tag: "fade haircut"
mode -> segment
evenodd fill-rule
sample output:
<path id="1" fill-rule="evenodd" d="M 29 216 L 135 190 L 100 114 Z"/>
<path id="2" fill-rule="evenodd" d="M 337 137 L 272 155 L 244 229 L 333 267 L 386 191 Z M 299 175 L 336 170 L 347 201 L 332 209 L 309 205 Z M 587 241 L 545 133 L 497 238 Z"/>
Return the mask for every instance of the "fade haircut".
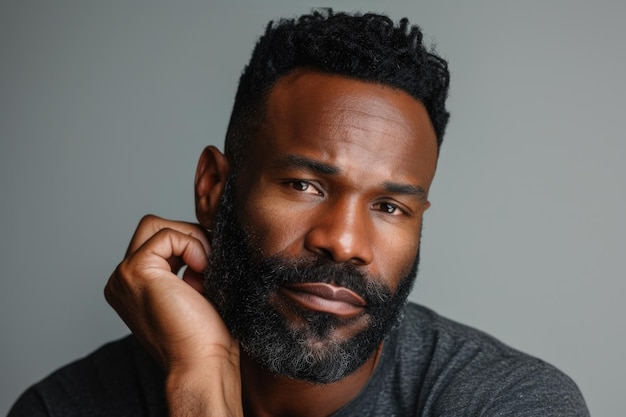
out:
<path id="1" fill-rule="evenodd" d="M 265 105 L 269 92 L 279 79 L 298 68 L 305 68 L 358 80 L 386 85 L 404 91 L 424 104 L 434 128 L 439 149 L 449 117 L 445 104 L 449 83 L 449 73 L 446 62 L 431 49 L 427 49 L 422 43 L 422 31 L 403 17 L 397 26 L 385 15 L 334 13 L 330 8 L 292 19 L 283 19 L 269 23 L 263 36 L 258 40 L 249 62 L 241 76 L 226 136 L 225 153 L 231 162 L 234 174 L 238 171 L 247 155 L 248 146 L 264 117 Z"/>

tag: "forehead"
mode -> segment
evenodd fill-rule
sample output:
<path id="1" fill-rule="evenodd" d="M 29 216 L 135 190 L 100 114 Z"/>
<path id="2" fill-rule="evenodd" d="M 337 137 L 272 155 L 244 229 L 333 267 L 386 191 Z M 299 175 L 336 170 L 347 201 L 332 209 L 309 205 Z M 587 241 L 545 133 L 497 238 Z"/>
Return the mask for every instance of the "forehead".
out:
<path id="1" fill-rule="evenodd" d="M 419 176 L 419 182 L 430 184 L 435 168 L 437 156 L 436 136 L 425 107 L 406 92 L 383 85 L 306 70 L 297 70 L 278 81 L 269 94 L 265 108 L 263 121 L 253 142 L 252 157 L 258 163 L 292 153 L 331 163 L 339 168 L 369 165 L 370 170 L 376 169 L 383 175 L 405 175 L 409 180 Z"/>

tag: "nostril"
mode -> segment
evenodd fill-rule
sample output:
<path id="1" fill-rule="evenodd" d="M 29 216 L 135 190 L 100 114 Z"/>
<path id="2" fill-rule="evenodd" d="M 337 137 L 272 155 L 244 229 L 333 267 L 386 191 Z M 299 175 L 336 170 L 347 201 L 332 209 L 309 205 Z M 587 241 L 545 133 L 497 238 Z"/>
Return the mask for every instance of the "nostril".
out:
<path id="1" fill-rule="evenodd" d="M 366 265 L 367 263 L 366 261 L 360 258 L 356 257 L 349 259 L 348 262 L 357 267 Z"/>
<path id="2" fill-rule="evenodd" d="M 336 260 L 331 250 L 322 247 L 318 247 L 317 249 L 316 247 L 315 253 L 319 256 L 325 259 L 336 261 Z"/>

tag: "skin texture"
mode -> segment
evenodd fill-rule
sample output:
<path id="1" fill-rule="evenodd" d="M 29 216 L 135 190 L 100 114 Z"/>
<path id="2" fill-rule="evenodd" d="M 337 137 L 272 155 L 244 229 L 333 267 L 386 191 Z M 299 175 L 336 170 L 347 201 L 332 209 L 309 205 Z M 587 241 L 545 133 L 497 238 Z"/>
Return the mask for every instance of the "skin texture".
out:
<path id="1" fill-rule="evenodd" d="M 270 95 L 264 123 L 253 143 L 238 183 L 238 200 L 244 203 L 239 217 L 258 237 L 257 244 L 266 257 L 279 253 L 289 258 L 308 253 L 331 259 L 337 263 L 348 262 L 367 270 L 372 276 L 384 277 L 392 291 L 408 271 L 417 253 L 422 216 L 428 205 L 427 194 L 434 175 L 437 156 L 435 137 L 424 107 L 404 92 L 387 87 L 324 74 L 297 71 L 279 82 Z M 296 158 L 320 167 L 297 166 Z M 323 174 L 322 168 L 336 172 Z"/>
<path id="2" fill-rule="evenodd" d="M 418 252 L 423 212 L 428 208 L 428 191 L 436 169 L 437 151 L 435 135 L 424 106 L 404 92 L 376 84 L 299 69 L 279 81 L 270 93 L 263 123 L 253 140 L 247 158 L 238 174 L 236 186 L 239 215 L 243 226 L 253 237 L 253 243 L 263 256 L 281 255 L 286 258 L 321 257 L 337 263 L 350 263 L 394 290 L 409 271 Z M 327 416 L 353 399 L 367 381 L 376 364 L 379 349 L 358 370 L 336 384 L 315 385 L 270 374 L 240 350 L 213 307 L 199 292 L 199 274 L 206 265 L 206 254 L 210 250 L 203 229 L 210 229 L 225 182 L 232 171 L 228 161 L 215 147 L 207 147 L 200 158 L 196 176 L 196 211 L 200 227 L 147 216 L 140 224 L 125 259 L 111 276 L 105 292 L 110 303 L 169 375 L 166 389 L 171 415 L 243 415 L 282 415 Z M 329 337 L 342 340 L 368 325 L 367 315 L 362 315 L 333 330 Z M 277 295 L 272 302 L 296 327 L 306 324 L 284 307 L 284 296 Z M 181 264 L 189 265 L 183 282 L 174 273 Z"/>

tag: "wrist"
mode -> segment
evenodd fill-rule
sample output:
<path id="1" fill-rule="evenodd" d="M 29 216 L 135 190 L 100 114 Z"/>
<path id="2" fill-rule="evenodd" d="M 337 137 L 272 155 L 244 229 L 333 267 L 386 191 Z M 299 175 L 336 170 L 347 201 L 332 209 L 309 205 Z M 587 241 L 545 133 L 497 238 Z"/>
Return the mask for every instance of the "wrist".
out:
<path id="1" fill-rule="evenodd" d="M 184 364 L 178 363 L 171 366 L 166 379 L 166 394 L 170 416 L 175 417 L 239 417 L 243 416 L 241 393 L 241 381 L 238 352 L 235 359 L 232 354 L 227 358 L 220 356 L 210 357 L 198 362 Z"/>

